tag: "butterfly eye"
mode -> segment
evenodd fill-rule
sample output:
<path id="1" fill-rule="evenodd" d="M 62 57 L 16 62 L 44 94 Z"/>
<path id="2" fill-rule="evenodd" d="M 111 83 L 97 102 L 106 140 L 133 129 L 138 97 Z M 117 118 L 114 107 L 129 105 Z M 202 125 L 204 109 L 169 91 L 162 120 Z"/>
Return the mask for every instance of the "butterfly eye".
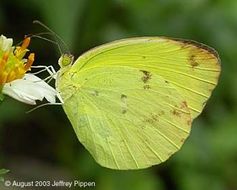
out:
<path id="1" fill-rule="evenodd" d="M 59 62 L 60 67 L 63 67 L 68 66 L 72 64 L 74 59 L 74 56 L 70 54 L 64 54 L 60 57 Z"/>

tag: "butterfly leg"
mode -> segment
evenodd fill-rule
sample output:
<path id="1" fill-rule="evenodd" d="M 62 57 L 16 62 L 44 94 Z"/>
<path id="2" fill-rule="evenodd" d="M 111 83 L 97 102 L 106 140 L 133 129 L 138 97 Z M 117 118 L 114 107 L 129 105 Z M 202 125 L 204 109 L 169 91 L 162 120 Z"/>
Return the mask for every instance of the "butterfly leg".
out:
<path id="1" fill-rule="evenodd" d="M 41 68 L 43 69 L 37 72 L 33 73 L 34 74 L 36 75 L 45 71 L 47 71 L 50 75 L 50 77 L 56 79 L 56 73 L 57 73 L 53 67 L 54 66 L 46 66 L 41 65 L 37 66 L 33 66 L 30 68 L 36 68 L 37 69 Z"/>

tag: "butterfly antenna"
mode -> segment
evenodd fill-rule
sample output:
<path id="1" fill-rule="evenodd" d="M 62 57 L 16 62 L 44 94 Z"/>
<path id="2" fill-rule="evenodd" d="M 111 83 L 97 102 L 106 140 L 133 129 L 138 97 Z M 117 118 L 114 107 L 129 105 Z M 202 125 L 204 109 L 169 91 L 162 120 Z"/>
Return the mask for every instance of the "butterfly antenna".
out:
<path id="1" fill-rule="evenodd" d="M 25 38 L 29 37 L 32 38 L 36 38 L 41 39 L 45 41 L 49 42 L 55 45 L 57 45 L 57 46 L 59 50 L 60 54 L 62 54 L 62 50 L 58 42 L 56 41 L 54 41 L 48 38 L 42 36 L 45 35 L 49 35 L 54 36 L 52 33 L 48 32 L 40 32 L 42 33 L 33 34 L 29 34 L 25 35 Z M 22 40 L 16 44 L 16 46 L 20 46 L 20 44 L 22 44 L 24 40 Z"/>
<path id="2" fill-rule="evenodd" d="M 64 46 L 65 47 L 66 47 L 68 53 L 69 51 L 70 53 L 69 48 L 63 39 L 55 32 L 47 26 L 38 20 L 34 20 L 33 23 L 34 24 L 38 24 L 53 34 L 57 39 L 61 41 Z"/>
<path id="3" fill-rule="evenodd" d="M 58 48 L 61 55 L 63 53 L 61 48 L 58 42 L 52 40 L 42 36 L 43 35 L 53 35 L 50 33 L 44 32 L 46 33 L 42 33 L 34 34 L 26 35 L 26 37 L 32 37 L 44 40 L 56 45 L 57 45 Z"/>
<path id="4" fill-rule="evenodd" d="M 43 35 L 48 33 L 40 33 L 38 34 L 32 34 L 26 35 L 26 37 L 30 37 L 37 38 L 44 40 L 53 44 L 58 45 L 58 43 L 57 42 L 42 36 Z"/>

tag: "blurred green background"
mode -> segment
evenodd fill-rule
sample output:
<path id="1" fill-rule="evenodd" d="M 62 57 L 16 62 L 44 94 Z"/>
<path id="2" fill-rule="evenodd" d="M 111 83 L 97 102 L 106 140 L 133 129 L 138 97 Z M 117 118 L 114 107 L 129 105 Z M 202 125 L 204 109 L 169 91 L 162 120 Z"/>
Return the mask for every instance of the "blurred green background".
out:
<path id="1" fill-rule="evenodd" d="M 217 190 L 232 190 L 237 189 L 237 53 L 237 0 L 185 0 L 181 1 L 175 0 L 83 0 L 26 0 L 22 1 L 12 0 L 0 0 L 0 33 L 13 38 L 16 43 L 20 42 L 26 34 L 44 32 L 42 27 L 32 24 L 33 20 L 38 19 L 54 30 L 65 40 L 73 54 L 77 57 L 83 52 L 97 45 L 117 39 L 138 36 L 168 36 L 195 40 L 212 46 L 219 52 L 222 62 L 222 72 L 218 87 L 216 88 L 203 113 L 194 121 L 191 134 L 181 150 L 163 164 L 147 169 L 136 171 L 117 171 L 104 168 L 95 163 L 89 154 L 78 141 L 74 132 L 61 107 L 57 106 L 50 106 L 39 109 L 29 114 L 24 113 L 32 107 L 18 102 L 10 98 L 6 98 L 0 106 L 0 168 L 6 168 L 11 170 L 5 179 L 22 181 L 59 179 L 68 180 L 95 181 L 97 186 L 90 189 L 107 190 L 133 189 L 140 190 L 198 190 L 202 189 Z M 52 65 L 57 68 L 57 61 L 60 55 L 56 47 L 50 43 L 37 39 L 33 39 L 30 47 L 31 51 L 36 52 L 36 60 L 35 64 Z M 10 189 L 0 185 L 1 190 Z"/>

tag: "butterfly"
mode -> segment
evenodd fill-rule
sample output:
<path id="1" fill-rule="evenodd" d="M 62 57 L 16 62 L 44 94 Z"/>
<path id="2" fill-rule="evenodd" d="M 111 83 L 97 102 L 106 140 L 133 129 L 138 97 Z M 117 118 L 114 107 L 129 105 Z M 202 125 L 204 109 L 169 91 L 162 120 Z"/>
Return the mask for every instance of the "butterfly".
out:
<path id="1" fill-rule="evenodd" d="M 63 108 L 70 121 L 79 140 L 99 164 L 107 168 L 123 170 L 146 168 L 163 162 L 180 149 L 190 133 L 192 122 L 202 111 L 213 90 L 217 85 L 221 69 L 219 56 L 214 49 L 203 44 L 188 40 L 176 39 L 165 37 L 139 37 L 119 40 L 99 46 L 86 52 L 73 62 L 73 55 L 63 54 L 59 60 L 60 69 L 56 79 L 56 88 L 63 100 Z"/>

